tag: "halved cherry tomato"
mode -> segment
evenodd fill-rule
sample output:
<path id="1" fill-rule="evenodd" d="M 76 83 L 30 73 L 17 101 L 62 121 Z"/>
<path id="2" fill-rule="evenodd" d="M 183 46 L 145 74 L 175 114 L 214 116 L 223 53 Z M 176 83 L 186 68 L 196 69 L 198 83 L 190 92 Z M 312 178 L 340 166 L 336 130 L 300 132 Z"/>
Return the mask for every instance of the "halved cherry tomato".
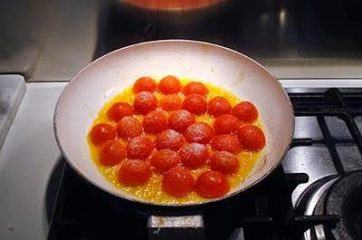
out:
<path id="1" fill-rule="evenodd" d="M 193 113 L 197 115 L 201 115 L 205 113 L 207 109 L 207 103 L 206 98 L 201 95 L 197 94 L 189 94 L 191 95 L 187 95 L 183 102 L 183 108 L 187 110 L 192 113 Z"/>
<path id="2" fill-rule="evenodd" d="M 229 152 L 225 151 L 220 151 L 213 155 L 213 156 L 210 161 L 209 166 L 210 164 L 211 169 L 218 171 L 222 173 L 229 174 L 235 173 L 239 170 L 240 164 L 238 158 L 233 154 Z"/>
<path id="3" fill-rule="evenodd" d="M 234 106 L 231 112 L 231 113 L 239 119 L 245 122 L 254 122 L 258 117 L 258 111 L 254 104 L 250 103 L 252 102 L 244 101 Z"/>
<path id="4" fill-rule="evenodd" d="M 244 147 L 248 150 L 253 151 L 258 151 L 265 147 L 266 141 L 265 136 L 263 130 L 258 127 L 251 124 L 244 124 L 239 128 L 238 133 L 238 135 L 241 142 Z"/>
<path id="5" fill-rule="evenodd" d="M 182 101 L 181 97 L 175 94 L 171 94 L 173 95 L 167 95 L 163 96 L 160 100 L 160 104 L 161 108 L 167 111 L 172 111 L 176 110 L 181 109 L 182 105 Z"/>
<path id="6" fill-rule="evenodd" d="M 188 111 L 186 110 L 177 110 L 179 111 L 172 112 L 169 116 L 168 121 L 169 127 L 177 131 L 181 132 L 185 131 L 188 127 L 194 123 L 195 123 L 195 116 Z"/>
<path id="7" fill-rule="evenodd" d="M 193 169 L 200 167 L 202 165 L 208 160 L 209 156 L 209 152 L 207 148 L 204 144 L 194 143 L 184 145 L 180 150 L 179 153 L 181 160 L 184 165 L 185 166 L 190 168 Z"/>
<path id="8" fill-rule="evenodd" d="M 170 195 L 176 197 L 184 197 L 186 196 L 193 191 L 194 185 L 195 183 L 194 179 L 188 170 L 185 169 L 180 167 L 175 167 L 173 168 L 172 168 L 164 174 L 162 182 L 162 187 L 165 192 Z"/>
<path id="9" fill-rule="evenodd" d="M 143 92 L 138 93 L 135 98 L 133 103 L 135 112 L 136 112 L 143 115 L 148 113 L 152 111 L 156 108 L 158 104 L 158 100 L 157 99 L 152 93 L 143 91 Z"/>
<path id="10" fill-rule="evenodd" d="M 216 118 L 213 125 L 216 133 L 219 134 L 224 134 L 236 132 L 240 126 L 240 120 L 234 116 L 230 114 L 224 114 L 226 115 L 222 115 Z"/>
<path id="11" fill-rule="evenodd" d="M 131 116 L 126 116 L 119 121 L 117 125 L 117 132 L 119 137 L 122 137 L 126 139 L 133 138 L 142 134 L 143 132 L 143 128 L 141 122 L 135 118 Z"/>
<path id="12" fill-rule="evenodd" d="M 123 162 L 120 169 L 118 173 L 118 180 L 123 184 L 127 186 L 137 186 L 145 184 L 150 178 L 152 174 L 152 171 L 150 165 L 146 162 L 145 161 L 132 159 L 133 160 L 127 160 Z"/>
<path id="13" fill-rule="evenodd" d="M 180 158 L 177 152 L 174 151 L 170 149 L 164 149 L 157 151 L 153 154 L 151 158 L 150 163 L 156 170 L 160 172 L 164 172 L 167 171 L 173 167 L 174 167 L 180 163 Z"/>
<path id="14" fill-rule="evenodd" d="M 214 130 L 211 126 L 206 123 L 202 122 L 197 122 L 188 127 L 185 132 L 185 137 L 187 141 L 191 143 L 193 142 L 206 144 L 209 143 L 214 135 Z"/>
<path id="15" fill-rule="evenodd" d="M 149 112 L 144 118 L 143 122 L 143 126 L 146 132 L 151 133 L 157 133 L 161 132 L 166 129 L 167 129 L 168 119 L 165 113 L 161 111 L 151 111 L 153 112 Z"/>
<path id="16" fill-rule="evenodd" d="M 232 108 L 230 103 L 226 98 L 221 96 L 218 96 L 211 99 L 208 104 L 208 113 L 211 115 L 216 117 L 224 114 L 228 114 L 231 110 Z"/>
<path id="17" fill-rule="evenodd" d="M 238 153 L 241 151 L 242 147 L 241 141 L 240 141 L 238 137 L 234 135 L 225 134 L 223 135 L 218 135 L 213 138 L 211 142 L 211 146 L 216 150 L 221 151 L 227 151 L 233 153 Z"/>
<path id="18" fill-rule="evenodd" d="M 154 148 L 154 144 L 152 140 L 148 137 L 144 136 L 139 136 L 130 140 L 128 144 L 126 149 L 127 151 L 127 157 L 131 159 L 146 159 L 150 155 Z"/>
<path id="19" fill-rule="evenodd" d="M 159 89 L 162 93 L 167 94 L 172 94 L 177 93 L 181 91 L 182 87 L 180 80 L 177 77 L 169 75 L 161 79 L 159 83 Z"/>
<path id="20" fill-rule="evenodd" d="M 183 135 L 171 129 L 167 129 L 169 130 L 166 130 L 157 135 L 156 140 L 156 148 L 158 149 L 162 149 L 169 148 L 176 151 L 180 149 L 185 143 L 185 139 L 184 139 Z"/>
<path id="21" fill-rule="evenodd" d="M 108 124 L 104 123 L 99 123 L 92 127 L 91 131 L 90 132 L 90 138 L 91 142 L 95 145 L 100 145 L 106 142 L 106 141 L 114 139 L 116 136 L 116 129 L 112 126 Z"/>
<path id="22" fill-rule="evenodd" d="M 189 82 L 184 86 L 183 91 L 184 95 L 195 94 L 199 94 L 205 96 L 207 95 L 208 91 L 208 89 L 203 83 L 199 82 Z"/>
<path id="23" fill-rule="evenodd" d="M 99 158 L 100 163 L 103 165 L 107 166 L 111 166 L 115 165 L 125 158 L 125 145 L 120 142 L 116 140 L 110 140 L 103 145 L 100 151 Z"/>
<path id="24" fill-rule="evenodd" d="M 112 120 L 117 122 L 121 120 L 122 118 L 126 116 L 130 116 L 134 114 L 133 105 L 132 107 L 129 103 L 123 102 L 119 102 L 112 105 L 107 112 L 107 114 L 108 118 Z"/>
<path id="25" fill-rule="evenodd" d="M 145 76 L 137 79 L 133 86 L 133 91 L 136 93 L 143 92 L 141 91 L 153 92 L 156 90 L 157 86 L 157 84 L 155 80 L 150 77 Z"/>
<path id="26" fill-rule="evenodd" d="M 196 182 L 195 189 L 196 193 L 200 196 L 206 198 L 216 198 L 224 196 L 230 189 L 229 183 L 225 175 L 217 171 L 215 171 L 211 170 L 203 173 L 199 176 Z"/>

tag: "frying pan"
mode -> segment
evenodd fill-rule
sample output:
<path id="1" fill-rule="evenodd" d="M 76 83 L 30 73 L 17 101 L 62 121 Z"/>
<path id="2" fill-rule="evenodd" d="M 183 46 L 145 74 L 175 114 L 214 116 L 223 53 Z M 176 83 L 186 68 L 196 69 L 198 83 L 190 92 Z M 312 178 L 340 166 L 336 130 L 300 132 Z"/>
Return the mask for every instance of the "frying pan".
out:
<path id="1" fill-rule="evenodd" d="M 253 102 L 258 108 L 263 125 L 267 140 L 263 155 L 244 182 L 224 196 L 216 199 L 207 199 L 201 202 L 175 204 L 179 207 L 193 206 L 221 200 L 242 192 L 258 183 L 268 175 L 278 166 L 287 150 L 292 139 L 294 124 L 294 116 L 292 107 L 288 97 L 281 85 L 265 68 L 245 55 L 224 47 L 204 42 L 184 40 L 163 40 L 136 44 L 112 52 L 96 60 L 87 66 L 70 81 L 63 91 L 57 103 L 54 118 L 54 125 L 56 140 L 64 156 L 71 167 L 88 181 L 104 191 L 120 198 L 149 205 L 170 206 L 166 204 L 160 204 L 136 198 L 121 191 L 104 178 L 90 158 L 87 140 L 87 135 L 91 125 L 98 112 L 107 101 L 127 87 L 133 84 L 134 80 L 144 75 L 160 78 L 167 75 L 173 75 L 207 82 L 220 87 L 243 99 Z"/>

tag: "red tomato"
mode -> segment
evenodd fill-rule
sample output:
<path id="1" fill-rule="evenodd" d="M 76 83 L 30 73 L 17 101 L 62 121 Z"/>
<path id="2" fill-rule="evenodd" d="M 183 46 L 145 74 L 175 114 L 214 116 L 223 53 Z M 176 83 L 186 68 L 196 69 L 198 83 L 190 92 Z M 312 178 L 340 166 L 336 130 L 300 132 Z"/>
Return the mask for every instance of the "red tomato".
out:
<path id="1" fill-rule="evenodd" d="M 175 94 L 171 94 L 173 95 L 169 95 L 163 96 L 160 100 L 160 104 L 161 108 L 167 111 L 172 111 L 176 110 L 181 109 L 182 105 L 182 101 L 181 97 Z"/>
<path id="2" fill-rule="evenodd" d="M 185 169 L 180 167 L 176 167 L 172 168 L 164 174 L 162 182 L 162 187 L 165 192 L 170 195 L 176 197 L 184 197 L 188 195 L 189 193 L 193 191 L 194 185 L 195 183 L 194 179 L 188 170 Z"/>
<path id="3" fill-rule="evenodd" d="M 206 198 L 216 198 L 224 196 L 229 190 L 230 188 L 229 183 L 225 175 L 219 172 L 211 170 L 203 173 L 199 176 L 196 182 L 195 189 L 196 193 L 200 196 Z"/>
<path id="4" fill-rule="evenodd" d="M 120 142 L 116 140 L 111 140 L 107 142 L 102 146 L 99 156 L 99 159 L 101 164 L 107 166 L 111 166 L 115 165 L 125 158 L 125 146 Z"/>
<path id="5" fill-rule="evenodd" d="M 145 159 L 150 155 L 154 148 L 154 144 L 152 140 L 149 138 L 145 136 L 139 136 L 130 140 L 128 144 L 126 149 L 127 151 L 127 157 L 131 159 Z"/>
<path id="6" fill-rule="evenodd" d="M 143 126 L 146 132 L 151 133 L 157 133 L 161 132 L 166 129 L 167 129 L 168 121 L 166 114 L 160 111 L 152 111 L 145 116 L 143 122 Z"/>
<path id="7" fill-rule="evenodd" d="M 258 111 L 254 104 L 253 104 L 250 102 L 244 101 L 234 106 L 231 112 L 231 113 L 239 119 L 245 122 L 254 122 L 258 117 Z"/>
<path id="8" fill-rule="evenodd" d="M 184 145 L 179 152 L 180 157 L 183 164 L 187 167 L 194 169 L 199 167 L 205 163 L 209 157 L 209 152 L 205 145 L 197 143 L 189 143 L 191 144 Z"/>
<path id="9" fill-rule="evenodd" d="M 218 135 L 213 138 L 211 142 L 211 146 L 216 150 L 221 151 L 227 151 L 233 153 L 239 153 L 241 150 L 242 149 L 242 145 L 238 137 L 234 135 L 230 135 L 227 134 L 223 135 Z"/>
<path id="10" fill-rule="evenodd" d="M 224 114 L 228 114 L 230 112 L 232 108 L 230 103 L 226 98 L 221 96 L 218 96 L 211 99 L 208 104 L 208 113 L 213 116 L 219 116 Z"/>
<path id="11" fill-rule="evenodd" d="M 201 115 L 205 113 L 207 109 L 207 103 L 206 98 L 201 95 L 197 94 L 189 94 L 191 95 L 187 95 L 183 102 L 183 108 L 187 110 L 192 113 L 193 113 L 197 115 Z"/>
<path id="12" fill-rule="evenodd" d="M 180 163 L 180 158 L 178 154 L 174 151 L 170 149 L 161 149 L 163 150 L 156 151 L 152 156 L 150 162 L 153 167 L 155 167 L 156 170 L 160 172 L 164 172 L 167 171 L 173 167 L 174 167 Z"/>
<path id="13" fill-rule="evenodd" d="M 133 138 L 142 134 L 143 132 L 143 130 L 141 122 L 135 118 L 131 116 L 126 116 L 119 121 L 117 125 L 117 130 L 118 136 L 122 137 L 126 139 Z"/>
<path id="14" fill-rule="evenodd" d="M 100 123 L 93 126 L 90 132 L 90 138 L 91 142 L 95 145 L 100 145 L 106 142 L 106 141 L 114 139 L 116 136 L 116 129 L 112 126 L 108 124 L 104 123 Z"/>
<path id="15" fill-rule="evenodd" d="M 191 143 L 192 142 L 201 143 L 205 144 L 209 143 L 214 135 L 214 131 L 212 127 L 206 123 L 202 122 L 197 122 L 188 127 L 185 132 L 185 137 L 187 141 Z"/>
<path id="16" fill-rule="evenodd" d="M 179 111 L 172 112 L 169 116 L 168 121 L 169 127 L 177 131 L 181 132 L 185 131 L 188 127 L 194 123 L 195 123 L 195 116 L 186 110 L 177 110 Z"/>
<path id="17" fill-rule="evenodd" d="M 122 164 L 120 169 L 118 173 L 118 180 L 123 184 L 127 186 L 137 186 L 145 184 L 150 178 L 152 174 L 152 171 L 150 166 L 147 162 L 140 160 L 127 160 L 122 163 Z"/>
<path id="18" fill-rule="evenodd" d="M 231 153 L 226 151 L 221 151 L 214 154 L 214 155 L 211 159 L 209 164 L 211 168 L 212 169 L 218 171 L 222 173 L 229 174 L 235 173 L 239 170 L 240 166 L 240 165 L 239 161 L 237 157 Z"/>
<path id="19" fill-rule="evenodd" d="M 248 150 L 253 151 L 258 151 L 265 147 L 266 141 L 266 139 L 263 130 L 258 127 L 251 124 L 244 124 L 239 128 L 238 133 L 238 135 L 241 142 L 244 147 Z"/>
<path id="20" fill-rule="evenodd" d="M 183 91 L 184 95 L 195 94 L 199 94 L 205 96 L 207 95 L 208 91 L 207 87 L 202 83 L 200 82 L 189 82 L 184 86 Z"/>
<path id="21" fill-rule="evenodd" d="M 240 122 L 239 119 L 234 116 L 230 114 L 226 114 L 216 118 L 213 125 L 216 133 L 219 134 L 225 134 L 229 133 L 236 132 L 240 126 Z"/>
<path id="22" fill-rule="evenodd" d="M 169 130 L 166 130 L 157 135 L 156 140 L 156 148 L 158 149 L 162 149 L 169 148 L 176 151 L 180 149 L 185 143 L 185 139 L 184 139 L 183 135 L 171 129 L 167 129 Z"/>
<path id="23" fill-rule="evenodd" d="M 159 83 L 159 88 L 162 93 L 167 94 L 172 94 L 177 93 L 181 91 L 182 87 L 181 83 L 178 78 L 174 77 L 176 76 L 169 76 L 163 77 Z"/>
<path id="24" fill-rule="evenodd" d="M 145 76 L 137 79 L 133 86 L 133 91 L 136 93 L 143 92 L 141 91 L 153 92 L 156 90 L 157 86 L 157 84 L 155 80 L 150 77 Z"/>
<path id="25" fill-rule="evenodd" d="M 129 103 L 123 102 L 119 102 L 112 105 L 107 112 L 107 114 L 108 118 L 112 120 L 117 122 L 121 120 L 122 118 L 126 116 L 130 116 L 134 114 L 134 112 L 133 108 Z"/>
<path id="26" fill-rule="evenodd" d="M 133 106 L 134 104 L 134 110 L 138 113 L 143 115 L 148 113 L 152 111 L 156 108 L 158 104 L 158 100 L 157 99 L 152 93 L 143 91 L 143 92 L 138 93 L 135 98 L 134 101 Z"/>

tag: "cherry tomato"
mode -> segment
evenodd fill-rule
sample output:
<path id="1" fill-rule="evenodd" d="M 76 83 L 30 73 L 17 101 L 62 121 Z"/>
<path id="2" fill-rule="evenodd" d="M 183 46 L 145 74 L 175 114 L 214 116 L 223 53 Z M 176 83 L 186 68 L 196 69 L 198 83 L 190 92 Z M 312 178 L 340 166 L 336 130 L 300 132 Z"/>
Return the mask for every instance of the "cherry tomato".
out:
<path id="1" fill-rule="evenodd" d="M 234 116 L 230 114 L 224 114 L 226 115 L 222 115 L 216 118 L 213 125 L 216 133 L 219 134 L 225 134 L 229 133 L 236 132 L 240 126 L 240 120 Z"/>
<path id="2" fill-rule="evenodd" d="M 191 143 L 183 146 L 179 152 L 180 157 L 182 162 L 185 166 L 190 168 L 193 169 L 200 167 L 202 165 L 208 160 L 209 156 L 209 152 L 207 148 L 204 144 L 195 143 Z"/>
<path id="3" fill-rule="evenodd" d="M 208 91 L 207 87 L 202 83 L 200 82 L 189 82 L 184 86 L 183 91 L 184 95 L 195 94 L 199 94 L 205 96 L 207 95 Z"/>
<path id="4" fill-rule="evenodd" d="M 161 132 L 166 129 L 167 129 L 168 121 L 166 114 L 160 111 L 152 111 L 145 116 L 143 122 L 143 126 L 146 132 L 151 133 L 157 133 Z"/>
<path id="5" fill-rule="evenodd" d="M 176 151 L 180 149 L 185 143 L 185 139 L 184 139 L 183 135 L 171 129 L 167 129 L 169 130 L 166 130 L 157 135 L 156 140 L 156 148 L 158 149 L 162 149 L 169 148 Z"/>
<path id="6" fill-rule="evenodd" d="M 134 112 L 133 108 L 129 103 L 123 102 L 119 102 L 112 105 L 107 112 L 107 114 L 108 118 L 112 120 L 117 122 L 121 120 L 122 118 L 126 116 L 130 116 L 134 114 Z"/>
<path id="7" fill-rule="evenodd" d="M 187 141 L 191 143 L 193 142 L 206 144 L 209 143 L 214 135 L 214 131 L 212 127 L 206 123 L 202 122 L 197 122 L 188 127 L 185 132 L 185 137 Z"/>
<path id="8" fill-rule="evenodd" d="M 123 184 L 127 186 L 137 186 L 145 184 L 150 178 L 152 174 L 152 171 L 150 166 L 147 162 L 140 160 L 136 160 L 132 159 L 134 160 L 127 160 L 123 162 L 120 169 L 118 173 L 118 180 Z"/>
<path id="9" fill-rule="evenodd" d="M 199 176 L 196 182 L 195 189 L 196 193 L 200 196 L 206 198 L 216 198 L 224 196 L 230 189 L 229 183 L 225 175 L 217 171 L 215 171 L 211 170 L 203 173 Z"/>
<path id="10" fill-rule="evenodd" d="M 242 145 L 238 137 L 234 135 L 231 135 L 226 134 L 222 135 L 218 135 L 213 138 L 211 142 L 211 146 L 216 150 L 221 151 L 227 151 L 233 153 L 238 153 L 241 151 L 242 147 Z"/>
<path id="11" fill-rule="evenodd" d="M 174 167 L 180 163 L 180 158 L 178 154 L 174 151 L 170 149 L 161 149 L 163 150 L 156 151 L 152 156 L 150 162 L 153 167 L 155 167 L 156 170 L 160 172 L 164 172 L 167 171 L 173 167 Z"/>
<path id="12" fill-rule="evenodd" d="M 258 117 L 258 113 L 257 109 L 254 104 L 250 103 L 252 102 L 244 101 L 234 106 L 231 112 L 232 114 L 242 121 L 247 122 L 254 122 Z"/>
<path id="13" fill-rule="evenodd" d="M 189 193 L 193 191 L 194 185 L 195 183 L 194 179 L 188 170 L 185 169 L 180 167 L 176 167 L 172 168 L 164 174 L 162 182 L 162 187 L 165 192 L 170 195 L 176 197 L 184 197 L 188 195 Z"/>
<path id="14" fill-rule="evenodd" d="M 159 83 L 159 88 L 162 93 L 167 94 L 172 94 L 177 93 L 181 91 L 182 87 L 180 80 L 174 76 L 170 76 L 163 77 Z"/>
<path id="15" fill-rule="evenodd" d="M 238 133 L 238 135 L 240 140 L 242 144 L 247 150 L 254 151 L 258 151 L 264 148 L 264 147 L 266 143 L 266 139 L 263 130 L 258 127 L 251 124 L 244 124 L 239 128 Z"/>
<path id="16" fill-rule="evenodd" d="M 177 131 L 181 132 L 185 131 L 188 127 L 194 123 L 195 123 L 195 116 L 186 110 L 177 110 L 179 111 L 172 112 L 169 116 L 168 121 L 169 127 Z"/>
<path id="17" fill-rule="evenodd" d="M 125 158 L 125 146 L 120 142 L 116 140 L 111 140 L 107 142 L 102 146 L 99 156 L 99 159 L 101 164 L 107 166 L 111 166 L 115 165 Z"/>
<path id="18" fill-rule="evenodd" d="M 222 173 L 229 174 L 235 173 L 239 170 L 240 166 L 239 160 L 238 159 L 235 155 L 229 152 L 225 151 L 220 151 L 213 155 L 213 156 L 210 161 L 210 165 L 211 169 L 218 171 Z"/>
<path id="19" fill-rule="evenodd" d="M 156 90 L 157 86 L 157 84 L 155 80 L 150 77 L 145 76 L 137 79 L 133 86 L 133 90 L 135 93 L 139 93 L 143 91 L 152 92 L 153 92 Z"/>
<path id="20" fill-rule="evenodd" d="M 154 148 L 154 144 L 153 141 L 149 138 L 145 136 L 139 136 L 130 140 L 128 144 L 126 149 L 127 151 L 127 157 L 131 159 L 146 159 L 150 155 Z"/>
<path id="21" fill-rule="evenodd" d="M 221 96 L 218 96 L 211 99 L 208 104 L 208 113 L 211 115 L 216 117 L 224 114 L 228 114 L 231 110 L 232 108 L 230 103 L 226 98 Z"/>
<path id="22" fill-rule="evenodd" d="M 152 93 L 143 91 L 143 92 L 138 93 L 135 98 L 134 101 L 133 106 L 134 104 L 134 110 L 138 113 L 143 115 L 148 113 L 152 111 L 157 107 L 158 103 L 157 99 Z"/>
<path id="23" fill-rule="evenodd" d="M 207 103 L 206 98 L 201 95 L 197 94 L 189 94 L 191 95 L 187 95 L 183 102 L 183 108 L 187 110 L 192 113 L 193 113 L 197 115 L 201 115 L 205 113 L 207 109 Z"/>
<path id="24" fill-rule="evenodd" d="M 118 136 L 122 137 L 126 139 L 133 138 L 142 134 L 143 132 L 143 130 L 141 122 L 135 118 L 131 116 L 126 116 L 119 121 L 117 125 L 117 130 Z"/>
<path id="25" fill-rule="evenodd" d="M 91 142 L 95 145 L 100 145 L 106 142 L 106 141 L 114 139 L 116 136 L 116 129 L 112 126 L 108 124 L 104 123 L 101 123 L 94 126 L 93 126 L 90 132 L 90 136 Z"/>
<path id="26" fill-rule="evenodd" d="M 181 109 L 182 105 L 182 101 L 181 97 L 175 94 L 171 94 L 173 95 L 167 95 L 163 96 L 160 100 L 160 104 L 161 108 L 167 111 L 172 111 L 176 110 Z"/>

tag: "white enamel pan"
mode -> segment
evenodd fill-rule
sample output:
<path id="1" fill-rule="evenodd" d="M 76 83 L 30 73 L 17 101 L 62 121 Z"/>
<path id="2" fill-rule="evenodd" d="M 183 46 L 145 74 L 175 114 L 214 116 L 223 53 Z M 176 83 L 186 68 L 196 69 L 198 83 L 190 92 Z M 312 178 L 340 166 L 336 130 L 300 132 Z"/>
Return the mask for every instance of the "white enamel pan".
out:
<path id="1" fill-rule="evenodd" d="M 199 203 L 181 204 L 176 206 L 196 205 L 223 199 L 242 192 L 258 183 L 272 172 L 279 165 L 291 142 L 294 128 L 294 119 L 293 110 L 289 98 L 280 84 L 264 67 L 248 57 L 235 51 L 211 43 L 183 40 L 165 40 L 136 44 L 112 52 L 98 59 L 87 66 L 71 80 L 62 93 L 58 101 L 54 117 L 54 125 L 57 142 L 64 156 L 72 168 L 88 181 L 103 190 L 120 198 L 159 206 L 163 205 L 136 198 L 122 192 L 105 179 L 97 169 L 90 157 L 87 141 L 87 135 L 91 125 L 101 107 L 109 100 L 125 88 L 130 86 L 138 78 L 145 75 L 160 78 L 167 75 L 173 75 L 207 82 L 231 92 L 241 98 L 253 102 L 258 108 L 265 132 L 267 141 L 264 154 L 258 162 L 248 178 L 237 187 L 221 198 L 206 200 Z"/>

